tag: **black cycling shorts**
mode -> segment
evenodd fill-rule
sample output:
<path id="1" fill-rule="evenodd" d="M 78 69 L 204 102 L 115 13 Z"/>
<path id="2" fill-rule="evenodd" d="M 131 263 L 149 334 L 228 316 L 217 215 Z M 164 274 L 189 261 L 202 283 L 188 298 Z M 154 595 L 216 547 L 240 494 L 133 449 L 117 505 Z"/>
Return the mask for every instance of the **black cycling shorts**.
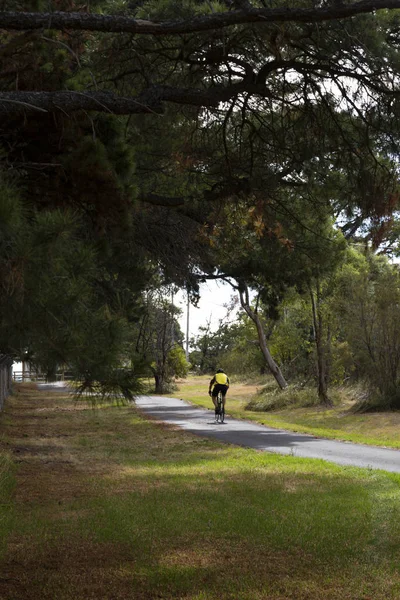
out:
<path id="1" fill-rule="evenodd" d="M 212 395 L 213 397 L 217 397 L 219 392 L 221 392 L 223 397 L 226 395 L 228 388 L 228 386 L 224 384 L 216 384 L 213 389 L 212 391 Z"/>

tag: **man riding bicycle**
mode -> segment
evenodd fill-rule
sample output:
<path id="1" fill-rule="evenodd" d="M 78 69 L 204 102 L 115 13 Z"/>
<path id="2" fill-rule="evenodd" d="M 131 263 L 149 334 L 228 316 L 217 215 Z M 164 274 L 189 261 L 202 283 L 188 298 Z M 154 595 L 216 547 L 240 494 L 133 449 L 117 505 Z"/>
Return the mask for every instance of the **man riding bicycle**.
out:
<path id="1" fill-rule="evenodd" d="M 217 401 L 218 393 L 221 392 L 222 394 L 222 401 L 224 409 L 225 407 L 225 398 L 227 391 L 229 387 L 229 378 L 222 369 L 218 369 L 214 377 L 210 380 L 209 389 L 209 395 L 211 396 L 213 403 L 215 407 L 215 413 L 218 414 L 218 408 Z"/>

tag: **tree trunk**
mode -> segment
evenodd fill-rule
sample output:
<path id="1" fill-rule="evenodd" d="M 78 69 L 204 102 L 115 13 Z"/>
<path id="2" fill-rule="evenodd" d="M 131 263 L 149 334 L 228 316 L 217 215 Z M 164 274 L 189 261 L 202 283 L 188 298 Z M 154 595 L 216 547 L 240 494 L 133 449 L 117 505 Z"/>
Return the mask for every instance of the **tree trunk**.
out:
<path id="1" fill-rule="evenodd" d="M 159 394 L 163 394 L 166 393 L 166 385 L 168 381 L 166 374 L 165 369 L 154 369 L 153 372 L 154 377 L 155 381 L 155 393 Z"/>
<path id="2" fill-rule="evenodd" d="M 162 377 L 160 374 L 158 370 L 153 367 L 150 367 L 151 371 L 152 371 L 155 383 L 155 393 L 160 394 L 164 393 L 163 392 L 163 384 Z"/>
<path id="3" fill-rule="evenodd" d="M 313 320 L 317 357 L 318 394 L 321 405 L 332 406 L 332 403 L 328 395 L 328 378 L 327 363 L 326 350 L 323 338 L 323 318 L 320 303 L 320 295 L 319 282 L 317 282 L 317 289 L 316 300 L 310 285 L 310 293 L 312 309 Z"/>
<path id="4" fill-rule="evenodd" d="M 164 393 L 164 389 L 162 377 L 157 373 L 154 373 L 155 385 L 155 393 L 158 394 L 162 394 Z"/>
<path id="5" fill-rule="evenodd" d="M 242 307 L 255 324 L 257 329 L 259 346 L 262 352 L 270 373 L 271 372 L 281 389 L 285 389 L 288 385 L 279 367 L 274 360 L 268 348 L 266 337 L 262 323 L 257 312 L 253 310 L 250 305 L 247 285 L 243 290 L 239 289 L 240 302 Z"/>

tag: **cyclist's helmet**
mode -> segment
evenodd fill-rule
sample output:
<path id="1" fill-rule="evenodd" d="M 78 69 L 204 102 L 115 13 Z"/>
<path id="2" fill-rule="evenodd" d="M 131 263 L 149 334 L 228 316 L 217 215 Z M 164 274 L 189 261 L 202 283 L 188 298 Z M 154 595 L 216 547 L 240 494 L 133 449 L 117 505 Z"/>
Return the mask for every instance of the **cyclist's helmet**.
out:
<path id="1" fill-rule="evenodd" d="M 219 369 L 218 368 L 217 373 L 224 373 L 224 370 L 223 369 Z"/>

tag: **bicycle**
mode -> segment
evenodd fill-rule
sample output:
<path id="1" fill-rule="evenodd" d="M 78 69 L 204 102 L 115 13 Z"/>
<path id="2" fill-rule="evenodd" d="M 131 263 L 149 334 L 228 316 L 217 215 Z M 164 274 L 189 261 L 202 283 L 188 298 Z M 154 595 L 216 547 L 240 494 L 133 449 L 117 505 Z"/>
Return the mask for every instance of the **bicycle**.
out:
<path id="1" fill-rule="evenodd" d="M 217 398 L 217 408 L 215 416 L 215 419 L 217 423 L 224 423 L 225 413 L 222 392 L 219 392 Z"/>

